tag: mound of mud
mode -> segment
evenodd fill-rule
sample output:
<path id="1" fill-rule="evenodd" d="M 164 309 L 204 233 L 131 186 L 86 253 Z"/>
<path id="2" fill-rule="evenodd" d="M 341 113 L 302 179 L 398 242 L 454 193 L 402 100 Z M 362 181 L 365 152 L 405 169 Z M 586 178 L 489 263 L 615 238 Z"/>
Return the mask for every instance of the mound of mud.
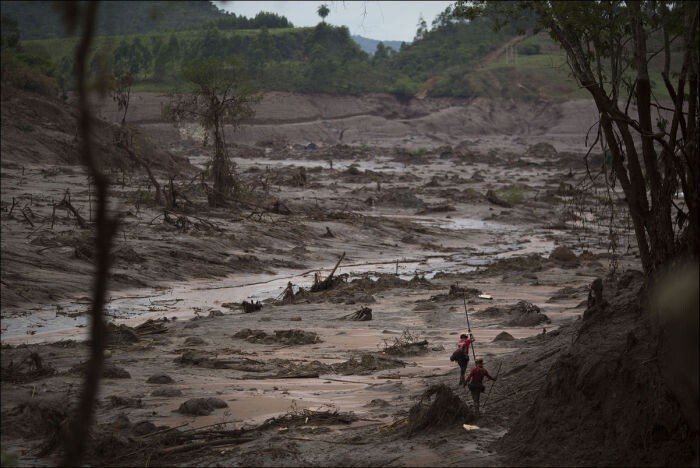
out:
<path id="1" fill-rule="evenodd" d="M 200 415 L 210 415 L 215 409 L 228 407 L 228 404 L 219 398 L 210 397 L 208 398 L 195 398 L 188 400 L 181 404 L 177 411 L 179 413 L 199 416 Z"/>
<path id="2" fill-rule="evenodd" d="M 568 247 L 562 246 L 558 246 L 553 250 L 549 256 L 549 260 L 554 260 L 566 264 L 571 263 L 575 264 L 578 263 L 578 257 Z"/>
<path id="3" fill-rule="evenodd" d="M 104 363 L 101 370 L 100 376 L 103 378 L 128 379 L 131 378 L 130 373 L 123 368 L 117 366 L 109 363 Z M 69 369 L 68 374 L 86 374 L 88 366 L 88 362 L 84 362 L 76 365 Z"/>
<path id="4" fill-rule="evenodd" d="M 57 433 L 68 415 L 68 406 L 64 398 L 59 398 L 44 399 L 34 398 L 21 403 L 12 409 L 7 415 L 3 415 L 3 431 L 5 431 L 5 424 L 11 425 L 12 429 L 25 437 L 52 436 Z"/>
<path id="5" fill-rule="evenodd" d="M 376 354 L 366 353 L 361 355 L 359 359 L 354 357 L 347 361 L 340 364 L 336 364 L 331 366 L 336 373 L 344 375 L 366 375 L 377 371 L 407 366 L 405 362 L 397 359 L 390 358 Z"/>
<path id="6" fill-rule="evenodd" d="M 421 397 L 420 401 L 410 409 L 408 419 L 407 433 L 409 437 L 415 433 L 431 429 L 436 429 L 459 425 L 470 422 L 474 420 L 474 415 L 466 403 L 447 386 L 442 384 L 429 387 Z"/>
<path id="7" fill-rule="evenodd" d="M 481 290 L 475 288 L 463 287 L 458 286 L 460 285 L 452 284 L 447 294 L 440 294 L 432 296 L 429 300 L 439 302 L 444 301 L 464 298 L 469 299 L 477 296 L 483 293 Z"/>
<path id="8" fill-rule="evenodd" d="M 599 312 L 587 314 L 574 341 L 555 361 L 531 406 L 523 413 L 495 447 L 509 457 L 508 461 L 522 465 L 654 465 L 675 466 L 698 464 L 697 342 L 698 313 L 697 264 L 695 274 L 686 313 L 682 311 L 665 324 L 654 315 L 660 307 L 648 307 L 648 295 L 639 276 L 624 278 L 625 286 L 606 283 L 604 289 L 606 304 Z M 685 329 L 692 327 L 693 332 L 685 335 L 689 342 L 678 346 L 671 322 Z M 684 400 L 681 388 L 693 388 L 693 377 L 695 391 L 690 400 Z M 675 346 L 689 364 L 667 354 Z M 682 299 L 674 292 L 674 301 L 665 303 L 676 310 Z M 682 315 L 688 317 L 687 323 L 677 318 Z M 674 375 L 674 367 L 684 371 Z"/>
<path id="9" fill-rule="evenodd" d="M 500 259 L 488 265 L 485 270 L 485 273 L 490 274 L 502 274 L 517 271 L 523 272 L 524 271 L 532 272 L 541 271 L 547 260 L 535 253 L 525 256 L 512 257 L 505 259 Z"/>
<path id="10" fill-rule="evenodd" d="M 557 157 L 558 153 L 554 146 L 549 143 L 541 142 L 530 146 L 525 152 L 524 156 L 528 157 L 532 157 L 546 159 L 553 159 Z"/>
<path id="11" fill-rule="evenodd" d="M 108 346 L 113 346 L 131 344 L 139 341 L 139 336 L 134 330 L 134 329 L 123 324 L 118 326 L 111 322 L 107 324 L 108 334 Z"/>
<path id="12" fill-rule="evenodd" d="M 504 319 L 503 326 L 522 327 L 533 326 L 544 322 L 549 323 L 549 319 L 546 315 L 541 313 L 539 307 L 526 301 L 520 301 L 513 305 L 502 307 L 490 307 L 480 312 L 474 313 L 482 318 L 500 318 Z"/>
<path id="13" fill-rule="evenodd" d="M 251 343 L 271 344 L 290 345 L 296 345 L 313 344 L 322 342 L 317 333 L 297 329 L 287 330 L 276 330 L 274 336 L 268 334 L 262 330 L 243 329 L 233 335 L 234 337 L 243 339 Z"/>
<path id="14" fill-rule="evenodd" d="M 377 198 L 377 204 L 384 206 L 423 209 L 426 205 L 422 199 L 415 195 L 415 190 L 407 188 L 402 188 L 399 187 L 395 188 L 383 190 Z"/>
<path id="15" fill-rule="evenodd" d="M 514 341 L 515 339 L 512 335 L 507 332 L 503 331 L 494 337 L 492 341 L 494 342 L 503 341 Z"/>

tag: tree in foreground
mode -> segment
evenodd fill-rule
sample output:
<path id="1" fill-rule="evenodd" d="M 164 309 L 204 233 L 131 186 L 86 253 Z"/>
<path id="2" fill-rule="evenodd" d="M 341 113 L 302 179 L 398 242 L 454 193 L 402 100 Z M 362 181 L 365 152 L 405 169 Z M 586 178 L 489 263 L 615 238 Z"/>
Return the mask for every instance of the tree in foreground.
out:
<path id="1" fill-rule="evenodd" d="M 211 160 L 210 169 L 213 187 L 208 194 L 209 205 L 213 207 L 226 205 L 231 198 L 236 187 L 234 168 L 226 147 L 224 125 L 228 124 L 237 127 L 242 119 L 253 115 L 252 105 L 260 99 L 248 79 L 244 63 L 239 58 L 226 58 L 212 57 L 207 59 L 192 62 L 183 67 L 183 76 L 189 84 L 191 89 L 188 93 L 172 96 L 172 101 L 167 111 L 168 116 L 176 120 L 195 120 L 208 132 L 212 132 L 214 140 L 214 153 Z"/>
<path id="2" fill-rule="evenodd" d="M 700 177 L 698 77 L 698 18 L 699 6 L 698 2 L 644 1 L 623 2 L 610 0 L 593 2 L 545 1 L 504 2 L 486 1 L 457 1 L 453 14 L 471 19 L 483 15 L 491 17 L 497 27 L 524 15 L 534 15 L 537 27 L 546 31 L 565 51 L 573 76 L 592 96 L 599 112 L 598 135 L 611 157 L 613 175 L 623 190 L 633 223 L 643 268 L 650 275 L 675 258 L 682 256 L 700 257 Z M 654 91 L 654 83 L 662 83 L 672 103 L 659 102 Z M 652 60 L 660 61 L 662 66 L 650 67 Z M 660 69 L 659 76 L 651 76 L 655 68 Z"/>

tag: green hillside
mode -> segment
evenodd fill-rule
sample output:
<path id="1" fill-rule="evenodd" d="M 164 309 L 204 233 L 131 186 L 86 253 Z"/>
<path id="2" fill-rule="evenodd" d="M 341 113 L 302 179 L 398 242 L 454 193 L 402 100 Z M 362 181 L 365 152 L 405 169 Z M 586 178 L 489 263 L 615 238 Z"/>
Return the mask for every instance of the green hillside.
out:
<path id="1" fill-rule="evenodd" d="M 96 34 L 105 35 L 137 34 L 161 30 L 176 30 L 200 25 L 220 19 L 226 16 L 211 3 L 207 1 L 102 1 L 99 6 L 97 19 Z M 20 39 L 27 40 L 66 37 L 66 33 L 60 16 L 55 7 L 55 1 L 7 1 L 3 0 L 0 4 L 3 16 L 8 16 L 17 21 Z"/>

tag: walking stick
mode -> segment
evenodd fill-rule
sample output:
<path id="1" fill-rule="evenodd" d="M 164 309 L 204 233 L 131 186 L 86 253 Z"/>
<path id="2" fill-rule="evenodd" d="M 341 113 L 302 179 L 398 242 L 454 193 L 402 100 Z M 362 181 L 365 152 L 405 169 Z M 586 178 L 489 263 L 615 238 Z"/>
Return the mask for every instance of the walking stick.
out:
<path id="1" fill-rule="evenodd" d="M 468 326 L 468 331 L 471 335 L 471 330 L 468 313 L 466 301 L 466 297 L 463 296 L 464 305 Z M 475 350 L 474 352 L 473 340 L 470 345 L 472 350 L 473 358 L 474 356 L 474 361 L 476 361 Z"/>
<path id="2" fill-rule="evenodd" d="M 489 390 L 484 401 L 484 406 L 483 404 L 482 409 L 485 409 L 486 402 L 488 401 L 488 398 L 493 387 L 494 386 L 501 369 L 502 363 L 500 360 L 499 365 L 494 381 L 489 389 Z"/>

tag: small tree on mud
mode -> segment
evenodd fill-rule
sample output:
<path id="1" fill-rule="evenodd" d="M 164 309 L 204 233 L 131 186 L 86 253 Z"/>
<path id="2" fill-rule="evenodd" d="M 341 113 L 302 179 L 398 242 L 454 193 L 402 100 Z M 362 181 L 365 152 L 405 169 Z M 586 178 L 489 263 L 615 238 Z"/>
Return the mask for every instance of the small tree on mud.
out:
<path id="1" fill-rule="evenodd" d="M 237 126 L 242 119 L 253 115 L 252 104 L 259 101 L 260 95 L 256 93 L 248 79 L 244 63 L 239 58 L 225 58 L 213 57 L 192 62 L 183 68 L 183 76 L 191 86 L 189 93 L 172 96 L 172 101 L 165 113 L 177 121 L 189 119 L 195 119 L 205 130 L 213 132 L 214 142 L 214 152 L 210 166 L 213 187 L 208 194 L 209 205 L 213 207 L 226 205 L 236 187 L 234 168 L 227 151 L 224 130 L 224 124 Z"/>
<path id="2" fill-rule="evenodd" d="M 682 255 L 700 256 L 700 180 L 698 66 L 698 2 L 651 1 L 635 2 L 603 1 L 595 2 L 535 1 L 519 2 L 457 1 L 454 11 L 455 16 L 471 18 L 481 15 L 489 16 L 497 27 L 522 16 L 534 16 L 537 27 L 545 30 L 565 50 L 571 71 L 582 87 L 591 94 L 599 112 L 598 137 L 611 157 L 613 177 L 621 184 L 634 228 L 643 267 L 647 274 L 652 274 L 672 259 Z M 662 83 L 672 102 L 666 106 L 655 97 L 655 82 Z M 652 80 L 650 63 L 659 55 L 661 73 L 656 81 Z"/>
<path id="3" fill-rule="evenodd" d="M 128 71 L 115 75 L 113 79 L 113 85 L 111 93 L 113 101 L 117 104 L 119 111 L 123 111 L 121 122 L 121 125 L 124 126 L 126 122 L 126 117 L 130 103 L 131 91 L 134 80 L 133 75 Z"/>

